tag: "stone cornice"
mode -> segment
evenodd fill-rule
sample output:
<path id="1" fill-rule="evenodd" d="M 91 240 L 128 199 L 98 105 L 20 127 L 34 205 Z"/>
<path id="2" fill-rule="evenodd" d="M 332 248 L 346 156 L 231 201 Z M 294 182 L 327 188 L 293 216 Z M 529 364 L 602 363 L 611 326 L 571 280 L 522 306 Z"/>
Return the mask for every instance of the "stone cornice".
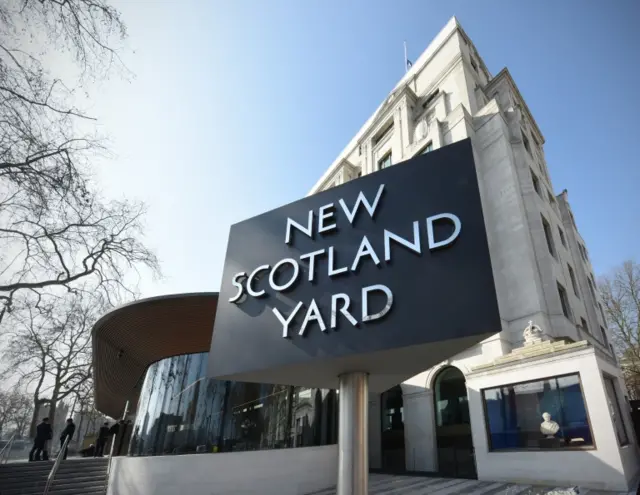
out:
<path id="1" fill-rule="evenodd" d="M 326 177 L 326 179 L 320 184 L 315 192 L 319 192 L 324 190 L 336 177 L 340 171 L 345 170 L 349 171 L 353 175 L 357 174 L 358 168 L 349 161 L 345 159 L 343 159 L 332 169 L 332 173 Z"/>
<path id="2" fill-rule="evenodd" d="M 526 347 L 522 347 L 515 349 L 510 353 L 499 357 L 488 363 L 481 364 L 473 367 L 470 375 L 486 372 L 501 371 L 506 368 L 517 366 L 548 358 L 579 351 L 589 351 L 595 354 L 596 350 L 588 341 L 582 341 L 570 343 L 561 340 L 559 341 L 543 341 L 537 344 Z"/>
<path id="3" fill-rule="evenodd" d="M 485 91 L 489 93 L 504 79 L 505 79 L 520 102 L 525 113 L 535 130 L 537 135 L 536 138 L 539 138 L 541 144 L 545 144 L 545 139 L 532 115 L 526 102 L 522 96 L 509 70 L 505 66 L 485 87 Z"/>

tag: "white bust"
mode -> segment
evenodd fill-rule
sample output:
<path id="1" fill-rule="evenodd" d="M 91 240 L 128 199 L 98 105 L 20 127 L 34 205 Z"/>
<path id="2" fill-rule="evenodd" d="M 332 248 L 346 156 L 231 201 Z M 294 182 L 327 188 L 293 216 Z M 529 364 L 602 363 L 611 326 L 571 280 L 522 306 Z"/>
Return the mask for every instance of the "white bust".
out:
<path id="1" fill-rule="evenodd" d="M 543 421 L 540 426 L 540 430 L 542 434 L 546 436 L 546 438 L 553 438 L 558 431 L 560 426 L 556 422 L 551 420 L 551 416 L 547 411 L 542 414 Z"/>

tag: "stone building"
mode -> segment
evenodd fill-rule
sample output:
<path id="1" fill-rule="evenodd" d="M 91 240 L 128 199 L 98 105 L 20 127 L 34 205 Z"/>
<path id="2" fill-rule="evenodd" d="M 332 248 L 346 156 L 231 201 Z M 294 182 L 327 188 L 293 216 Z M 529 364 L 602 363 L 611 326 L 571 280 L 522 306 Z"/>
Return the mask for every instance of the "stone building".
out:
<path id="1" fill-rule="evenodd" d="M 586 245 L 577 228 L 566 191 L 555 194 L 544 153 L 544 137 L 507 67 L 493 76 L 457 20 L 452 18 L 313 187 L 310 195 L 332 187 L 467 138 L 472 140 L 501 318 L 502 332 L 381 394 L 370 397 L 370 467 L 386 470 L 424 471 L 478 479 L 589 486 L 604 489 L 626 490 L 638 473 L 637 448 L 619 368 L 615 360 Z"/>

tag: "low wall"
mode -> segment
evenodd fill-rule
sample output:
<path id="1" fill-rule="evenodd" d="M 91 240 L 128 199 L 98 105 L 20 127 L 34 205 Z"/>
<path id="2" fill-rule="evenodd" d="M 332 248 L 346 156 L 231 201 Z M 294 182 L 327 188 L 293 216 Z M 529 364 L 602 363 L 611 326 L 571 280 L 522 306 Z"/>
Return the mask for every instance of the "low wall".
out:
<path id="1" fill-rule="evenodd" d="M 247 494 L 301 495 L 335 486 L 337 476 L 337 445 L 327 446 L 230 453 L 145 457 L 114 457 L 110 475 L 108 495 L 166 495 L 187 494 L 192 495 Z"/>

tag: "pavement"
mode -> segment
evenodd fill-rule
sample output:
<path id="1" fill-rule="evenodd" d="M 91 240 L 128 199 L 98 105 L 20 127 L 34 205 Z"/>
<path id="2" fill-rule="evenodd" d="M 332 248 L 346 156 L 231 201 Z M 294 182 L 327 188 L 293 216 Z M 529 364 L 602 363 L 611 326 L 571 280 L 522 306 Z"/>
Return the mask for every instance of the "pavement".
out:
<path id="1" fill-rule="evenodd" d="M 628 492 L 615 492 L 563 486 L 557 487 L 541 486 L 473 480 L 429 477 L 407 476 L 376 474 L 371 474 L 369 481 L 369 495 L 375 495 L 485 495 L 619 495 L 636 495 L 636 490 Z M 336 487 L 325 490 L 318 491 L 306 495 L 336 495 Z"/>

